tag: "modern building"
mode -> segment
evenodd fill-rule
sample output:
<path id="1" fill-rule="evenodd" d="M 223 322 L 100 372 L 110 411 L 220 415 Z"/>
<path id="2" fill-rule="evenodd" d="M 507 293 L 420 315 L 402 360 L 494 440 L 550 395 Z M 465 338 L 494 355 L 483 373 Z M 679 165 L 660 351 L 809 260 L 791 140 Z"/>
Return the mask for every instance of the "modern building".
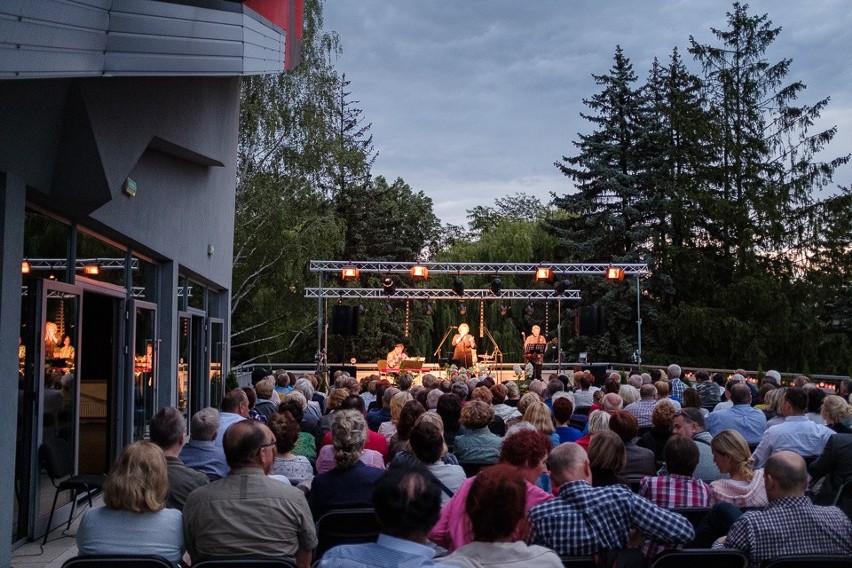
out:
<path id="1" fill-rule="evenodd" d="M 301 34 L 284 32 L 301 26 L 302 0 L 0 0 L 0 353 L 0 383 L 11 387 L 0 400 L 0 535 L 0 565 L 9 565 L 13 546 L 44 534 L 55 491 L 39 460 L 39 448 L 44 441 L 58 438 L 68 444 L 78 473 L 105 472 L 125 444 L 145 436 L 147 419 L 161 406 L 176 405 L 188 414 L 222 398 L 223 373 L 228 367 L 229 313 L 241 75 L 283 72 L 285 55 Z M 61 497 L 54 526 L 68 520 L 68 493 Z"/>

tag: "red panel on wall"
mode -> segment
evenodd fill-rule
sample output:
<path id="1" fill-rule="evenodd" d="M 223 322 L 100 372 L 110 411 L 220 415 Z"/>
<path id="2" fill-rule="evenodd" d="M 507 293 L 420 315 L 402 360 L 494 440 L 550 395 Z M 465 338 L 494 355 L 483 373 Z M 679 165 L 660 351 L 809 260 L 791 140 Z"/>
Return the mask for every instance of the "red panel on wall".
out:
<path id="1" fill-rule="evenodd" d="M 244 5 L 266 18 L 278 26 L 285 30 L 286 37 L 285 54 L 285 70 L 289 70 L 297 66 L 300 61 L 301 46 L 303 33 L 304 9 L 304 0 L 244 0 Z"/>

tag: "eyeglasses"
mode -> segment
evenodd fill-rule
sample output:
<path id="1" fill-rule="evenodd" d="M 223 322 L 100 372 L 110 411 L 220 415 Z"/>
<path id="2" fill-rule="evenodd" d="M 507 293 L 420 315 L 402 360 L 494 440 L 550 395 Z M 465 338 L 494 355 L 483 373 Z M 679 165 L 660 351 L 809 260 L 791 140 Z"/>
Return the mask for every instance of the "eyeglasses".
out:
<path id="1" fill-rule="evenodd" d="M 262 451 L 264 449 L 270 447 L 275 447 L 276 445 L 276 440 L 272 440 L 272 441 L 267 443 L 260 446 L 257 452 L 258 456 Z"/>

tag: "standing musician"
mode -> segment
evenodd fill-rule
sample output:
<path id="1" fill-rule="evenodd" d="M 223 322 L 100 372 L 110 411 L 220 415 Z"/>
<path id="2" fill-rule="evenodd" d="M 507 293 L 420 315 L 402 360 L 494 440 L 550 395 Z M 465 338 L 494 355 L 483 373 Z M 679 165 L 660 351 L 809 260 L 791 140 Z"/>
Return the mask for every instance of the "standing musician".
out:
<path id="1" fill-rule="evenodd" d="M 458 328 L 458 333 L 453 336 L 452 343 L 454 349 L 454 353 L 453 357 L 459 367 L 469 368 L 476 362 L 476 347 L 475 338 L 469 332 L 469 325 L 463 322 Z"/>
<path id="2" fill-rule="evenodd" d="M 544 348 L 540 347 L 541 351 L 537 352 L 534 346 L 541 345 L 546 345 L 547 341 L 545 337 L 540 335 L 541 329 L 537 324 L 531 327 L 531 335 L 525 337 L 524 342 L 524 357 L 526 361 L 532 363 L 534 371 L 533 375 L 535 379 L 541 379 L 544 354 Z"/>
<path id="3" fill-rule="evenodd" d="M 386 355 L 387 363 L 389 368 L 393 368 L 398 369 L 401 363 L 409 357 L 404 351 L 405 347 L 403 343 L 400 342 L 395 345 L 393 350 Z"/>

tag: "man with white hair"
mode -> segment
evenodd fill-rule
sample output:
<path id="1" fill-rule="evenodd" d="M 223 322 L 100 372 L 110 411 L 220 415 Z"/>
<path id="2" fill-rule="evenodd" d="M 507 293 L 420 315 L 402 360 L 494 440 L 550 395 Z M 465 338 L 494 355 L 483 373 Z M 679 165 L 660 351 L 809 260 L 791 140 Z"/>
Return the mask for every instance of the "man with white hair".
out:
<path id="1" fill-rule="evenodd" d="M 676 364 L 672 364 L 668 366 L 667 370 L 670 381 L 670 398 L 671 398 L 682 404 L 683 400 L 683 392 L 686 387 L 686 385 L 681 379 L 682 368 Z"/>
<path id="2" fill-rule="evenodd" d="M 215 442 L 217 438 L 220 424 L 218 411 L 212 407 L 207 407 L 200 410 L 193 415 L 190 424 L 190 439 L 181 449 L 179 457 L 186 466 L 204 473 L 210 481 L 214 481 L 227 475 L 230 469 L 227 464 L 223 448 Z"/>

